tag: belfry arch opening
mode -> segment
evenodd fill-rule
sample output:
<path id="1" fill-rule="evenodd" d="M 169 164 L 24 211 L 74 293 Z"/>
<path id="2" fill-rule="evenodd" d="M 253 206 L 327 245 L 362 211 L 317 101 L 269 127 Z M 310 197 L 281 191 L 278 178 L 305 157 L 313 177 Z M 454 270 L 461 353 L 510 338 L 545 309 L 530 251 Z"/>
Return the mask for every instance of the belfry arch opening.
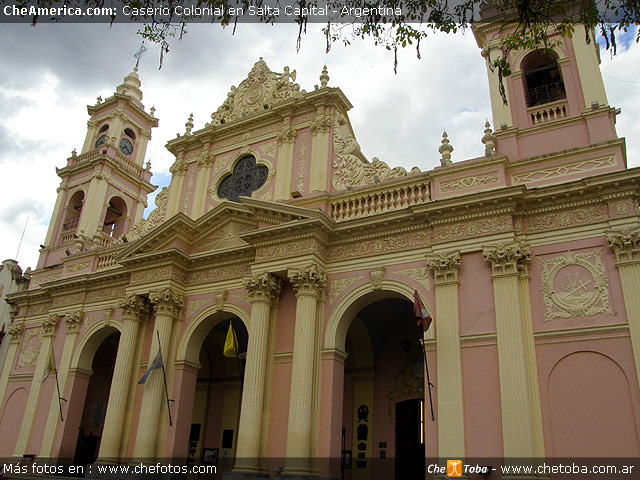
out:
<path id="1" fill-rule="evenodd" d="M 110 199 L 106 210 L 104 223 L 103 226 L 103 232 L 108 235 L 114 238 L 118 238 L 123 234 L 124 230 L 127 213 L 127 206 L 125 201 L 121 197 L 115 196 Z"/>
<path id="2" fill-rule="evenodd" d="M 521 64 L 521 68 L 523 73 L 526 102 L 527 108 L 549 103 L 566 98 L 566 91 L 559 66 L 557 60 L 557 53 L 541 50 L 537 50 L 528 54 L 523 60 Z"/>
<path id="3" fill-rule="evenodd" d="M 72 239 L 77 230 L 79 221 L 81 215 L 84 202 L 84 192 L 81 190 L 77 190 L 71 197 L 68 202 L 64 212 L 64 219 L 62 224 L 61 239 L 61 244 Z"/>
<path id="4" fill-rule="evenodd" d="M 213 318 L 206 319 L 203 323 L 213 325 L 202 340 L 198 359 L 200 367 L 197 373 L 187 448 L 188 464 L 207 464 L 216 466 L 218 478 L 222 478 L 222 473 L 231 471 L 235 460 L 239 419 L 248 335 L 247 329 L 240 318 L 227 314 L 214 314 Z M 233 352 L 227 352 L 230 356 L 225 356 L 225 343 L 228 337 L 230 323 L 236 335 L 238 355 Z"/>
<path id="5" fill-rule="evenodd" d="M 344 380 L 342 422 L 343 478 L 347 480 L 382 478 L 424 478 L 425 452 L 424 425 L 424 373 L 422 348 L 414 319 L 412 302 L 389 292 L 394 298 L 372 299 L 356 313 L 348 328 L 345 343 L 346 358 L 344 366 Z"/>

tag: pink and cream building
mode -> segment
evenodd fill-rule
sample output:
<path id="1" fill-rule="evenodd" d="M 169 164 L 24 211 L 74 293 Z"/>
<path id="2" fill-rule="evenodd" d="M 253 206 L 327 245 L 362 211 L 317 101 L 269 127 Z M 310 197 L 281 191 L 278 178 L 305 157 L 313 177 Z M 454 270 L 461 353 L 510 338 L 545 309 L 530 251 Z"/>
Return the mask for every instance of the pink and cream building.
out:
<path id="1" fill-rule="evenodd" d="M 57 172 L 62 181 L 39 263 L 9 300 L 12 309 L 6 360 L 0 378 L 0 456 L 92 462 L 216 462 L 219 477 L 230 471 L 241 477 L 273 475 L 354 479 L 423 477 L 426 459 L 477 458 L 639 457 L 640 279 L 639 168 L 627 168 L 625 142 L 615 134 L 616 109 L 608 104 L 599 70 L 597 45 L 585 43 L 584 29 L 576 24 L 576 32 L 548 53 L 522 50 L 509 56 L 513 72 L 505 81 L 507 104 L 500 98 L 498 78 L 488 68 L 493 118 L 484 131 L 485 156 L 452 163 L 448 137 L 440 145 L 441 166 L 428 171 L 396 169 L 362 154 L 349 119 L 350 102 L 323 69 L 318 87 L 305 91 L 295 82 L 295 71 L 272 72 L 261 58 L 199 131 L 189 119 L 184 133 L 166 144 L 175 161 L 170 185 L 155 196 L 156 209 L 143 220 L 147 195 L 155 189 L 144 153 L 158 119 L 144 107 L 137 71 L 130 73 L 112 96 L 90 107 L 85 144 Z M 420 343 L 412 314 L 413 292 L 417 290 L 433 317 L 433 324 Z M 473 27 L 483 57 L 492 59 L 499 47 L 497 24 Z M 171 412 L 170 424 L 162 371 L 154 369 L 145 385 L 137 384 L 161 345 Z M 244 359 L 226 358 L 221 353 L 230 321 L 235 327 Z M 436 420 L 431 420 L 421 345 L 426 349 Z M 54 380 L 41 381 L 53 354 L 57 365 L 63 421 Z M 341 452 L 349 452 L 350 467 L 341 472 Z"/>

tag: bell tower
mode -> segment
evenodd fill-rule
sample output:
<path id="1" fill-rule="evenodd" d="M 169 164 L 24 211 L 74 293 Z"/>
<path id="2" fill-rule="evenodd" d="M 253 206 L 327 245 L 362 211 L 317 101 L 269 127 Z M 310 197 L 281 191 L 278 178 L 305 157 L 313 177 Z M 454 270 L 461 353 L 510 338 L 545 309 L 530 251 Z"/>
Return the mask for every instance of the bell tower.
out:
<path id="1" fill-rule="evenodd" d="M 509 26 L 508 17 L 494 7 L 484 7 L 481 11 L 482 23 L 474 25 L 473 29 L 476 40 L 487 62 L 493 119 L 498 140 L 498 153 L 506 155 L 513 161 L 616 140 L 615 117 L 620 111 L 609 106 L 599 68 L 599 52 L 594 33 L 590 32 L 591 41 L 587 43 L 585 27 L 579 23 L 574 25 L 575 30 L 571 38 L 556 35 L 549 38 L 553 47 L 548 49 L 510 51 L 508 58 L 512 74 L 502 79 L 506 97 L 506 105 L 500 93 L 500 83 L 496 72 L 490 68 L 490 63 L 503 54 L 501 43 L 502 38 L 513 31 Z M 623 168 L 624 158 L 623 148 L 617 151 L 619 169 Z"/>
<path id="2" fill-rule="evenodd" d="M 64 257 L 96 246 L 103 247 L 123 237 L 142 216 L 147 200 L 147 195 L 157 188 L 150 183 L 151 176 L 150 165 L 143 166 L 147 145 L 151 137 L 151 129 L 158 126 L 158 119 L 154 117 L 154 107 L 147 113 L 141 101 L 143 96 L 136 67 L 104 102 L 100 96 L 95 105 L 87 107 L 90 117 L 86 136 L 80 155 L 74 150 L 65 167 L 55 170 L 62 180 L 45 242 L 38 264 L 38 269 L 57 264 Z"/>

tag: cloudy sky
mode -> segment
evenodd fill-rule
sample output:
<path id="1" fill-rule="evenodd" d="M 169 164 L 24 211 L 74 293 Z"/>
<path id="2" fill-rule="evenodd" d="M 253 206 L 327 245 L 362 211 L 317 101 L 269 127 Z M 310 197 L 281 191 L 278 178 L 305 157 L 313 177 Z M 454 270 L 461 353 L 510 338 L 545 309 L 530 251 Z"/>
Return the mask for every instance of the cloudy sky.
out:
<path id="1" fill-rule="evenodd" d="M 201 129 L 225 98 L 230 86 L 241 82 L 261 56 L 273 71 L 281 71 L 285 65 L 297 70 L 297 81 L 303 89 L 313 90 L 325 62 L 329 68 L 330 86 L 340 87 L 354 106 L 349 115 L 364 153 L 369 158 L 376 156 L 391 166 L 418 167 L 425 171 L 439 164 L 438 146 L 445 128 L 454 147 L 453 161 L 476 157 L 483 153 L 482 138 L 485 119 L 491 118 L 485 65 L 470 30 L 463 34 L 433 35 L 421 45 L 422 60 L 417 60 L 414 48 L 400 52 L 398 74 L 393 73 L 393 54 L 365 40 L 357 40 L 348 48 L 336 43 L 327 55 L 320 24 L 310 25 L 296 53 L 297 26 L 240 24 L 235 33 L 218 25 L 191 24 L 183 41 L 174 40 L 159 70 L 159 47 L 148 44 L 139 66 L 145 107 L 155 106 L 160 125 L 155 131 L 146 158 L 152 162 L 153 183 L 162 186 L 169 184 L 168 168 L 174 160 L 163 144 L 183 131 L 190 112 L 194 114 L 195 129 Z M 22 24 L 3 24 L 0 30 L 0 139 L 0 260 L 15 258 L 25 224 L 26 230 L 17 258 L 23 268 L 36 265 L 39 245 L 44 241 L 59 182 L 54 168 L 64 166 L 71 151 L 82 147 L 88 118 L 86 104 L 95 104 L 96 96 L 109 97 L 135 65 L 134 55 L 141 43 L 137 25 L 122 24 L 62 25 L 40 24 L 35 28 Z M 610 105 L 623 108 L 617 124 L 618 135 L 627 137 L 629 166 L 640 166 L 640 47 L 623 40 L 615 57 L 602 49 L 602 69 Z"/>

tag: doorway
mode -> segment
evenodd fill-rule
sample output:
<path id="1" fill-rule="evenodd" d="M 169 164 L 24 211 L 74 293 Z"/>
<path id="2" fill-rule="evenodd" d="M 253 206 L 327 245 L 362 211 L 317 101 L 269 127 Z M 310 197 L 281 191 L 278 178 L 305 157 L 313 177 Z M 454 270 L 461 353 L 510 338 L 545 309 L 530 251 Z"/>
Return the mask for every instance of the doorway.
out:
<path id="1" fill-rule="evenodd" d="M 395 413 L 396 423 L 396 479 L 419 480 L 425 479 L 425 459 L 424 436 L 424 405 L 422 399 L 413 399 L 396 403 Z"/>

